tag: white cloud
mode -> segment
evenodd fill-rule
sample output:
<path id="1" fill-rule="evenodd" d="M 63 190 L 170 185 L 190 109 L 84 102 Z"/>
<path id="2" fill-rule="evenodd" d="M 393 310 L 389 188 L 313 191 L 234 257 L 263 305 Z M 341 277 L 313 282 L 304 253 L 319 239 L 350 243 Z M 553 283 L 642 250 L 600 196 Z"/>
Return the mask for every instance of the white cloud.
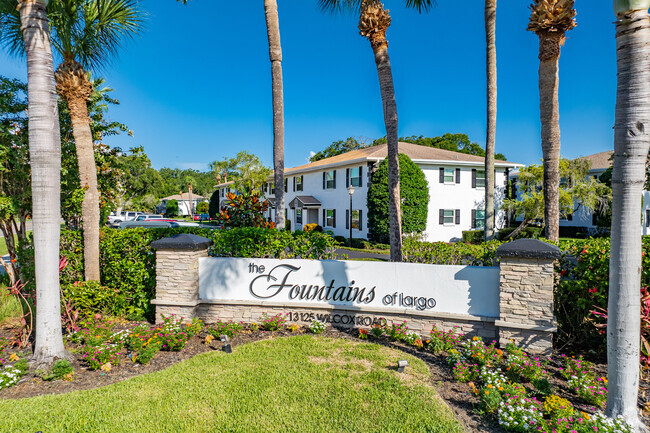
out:
<path id="1" fill-rule="evenodd" d="M 310 160 L 315 154 L 316 156 L 316 152 L 312 151 L 309 151 L 309 157 L 306 158 L 307 162 L 310 162 Z"/>

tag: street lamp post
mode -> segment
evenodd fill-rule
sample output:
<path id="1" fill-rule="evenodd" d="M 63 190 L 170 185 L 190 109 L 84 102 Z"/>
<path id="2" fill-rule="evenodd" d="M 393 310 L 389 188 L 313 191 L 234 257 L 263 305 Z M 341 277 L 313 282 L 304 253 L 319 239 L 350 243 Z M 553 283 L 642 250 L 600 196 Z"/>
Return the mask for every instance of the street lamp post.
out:
<path id="1" fill-rule="evenodd" d="M 352 196 L 355 191 L 355 189 L 351 184 L 347 189 L 350 198 L 349 213 L 349 246 L 352 247 Z"/>

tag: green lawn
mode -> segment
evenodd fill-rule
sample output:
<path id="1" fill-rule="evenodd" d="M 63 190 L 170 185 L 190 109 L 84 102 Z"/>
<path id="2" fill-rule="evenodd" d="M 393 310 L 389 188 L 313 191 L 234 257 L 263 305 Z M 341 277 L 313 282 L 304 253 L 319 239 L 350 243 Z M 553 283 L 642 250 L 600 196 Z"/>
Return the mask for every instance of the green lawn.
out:
<path id="1" fill-rule="evenodd" d="M 425 363 L 413 357 L 378 345 L 304 335 L 295 337 L 267 340 L 235 347 L 232 355 L 219 351 L 203 354 L 162 371 L 137 377 L 123 382 L 94 390 L 0 402 L 0 431 L 5 432 L 168 432 L 324 432 L 437 432 L 446 433 L 463 432 L 462 427 L 428 384 L 429 374 Z M 399 359 L 407 359 L 410 365 L 405 373 L 397 373 L 394 367 Z"/>

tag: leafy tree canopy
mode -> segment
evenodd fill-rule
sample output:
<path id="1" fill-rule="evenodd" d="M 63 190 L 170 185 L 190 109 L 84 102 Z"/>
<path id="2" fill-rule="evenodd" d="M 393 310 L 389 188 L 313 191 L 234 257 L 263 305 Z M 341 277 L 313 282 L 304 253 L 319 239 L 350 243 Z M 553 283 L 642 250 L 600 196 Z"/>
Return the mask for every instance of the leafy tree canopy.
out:
<path id="1" fill-rule="evenodd" d="M 158 170 L 163 182 L 163 186 L 161 191 L 157 195 L 161 197 L 177 194 L 181 191 L 188 192 L 188 186 L 192 184 L 193 193 L 202 196 L 206 196 L 212 192 L 215 181 L 213 174 L 210 172 L 203 172 L 193 169 L 181 169 L 163 168 Z"/>
<path id="2" fill-rule="evenodd" d="M 429 193 L 428 183 L 422 170 L 404 154 L 399 154 L 400 178 L 400 192 L 402 203 L 402 233 L 421 233 L 426 229 L 426 225 L 428 213 Z M 372 181 L 369 187 L 367 198 L 369 233 L 370 239 L 376 242 L 389 243 L 389 222 L 388 165 L 388 160 L 384 159 L 372 176 Z"/>
<path id="3" fill-rule="evenodd" d="M 560 216 L 564 217 L 577 211 L 581 206 L 593 211 L 605 212 L 611 200 L 612 191 L 609 187 L 598 180 L 587 176 L 591 166 L 589 161 L 582 159 L 569 160 L 561 157 L 560 162 L 560 176 L 561 180 L 559 194 Z M 515 237 L 520 231 L 533 222 L 544 218 L 543 180 L 543 165 L 532 165 L 520 170 L 517 182 L 518 198 L 509 198 L 504 200 L 504 208 L 523 220 L 520 225 L 510 236 Z"/>
<path id="4" fill-rule="evenodd" d="M 474 142 L 472 142 L 466 134 L 455 134 L 445 133 L 444 135 L 436 137 L 412 136 L 399 138 L 399 142 L 405 142 L 468 154 L 484 157 L 486 152 L 481 146 Z M 314 162 L 323 159 L 334 156 L 354 150 L 361 149 L 386 143 L 386 138 L 384 137 L 374 140 L 369 144 L 361 143 L 351 136 L 345 140 L 335 141 L 326 148 L 310 157 L 310 162 Z M 494 159 L 501 160 L 506 160 L 505 154 L 497 153 Z"/>
<path id="5" fill-rule="evenodd" d="M 327 158 L 341 154 L 354 150 L 361 149 L 369 146 L 367 144 L 361 143 L 352 137 L 348 137 L 346 140 L 342 140 L 336 141 L 331 144 L 323 150 L 312 155 L 309 159 L 310 162 L 313 162 Z"/>
<path id="6" fill-rule="evenodd" d="M 265 167 L 257 156 L 246 151 L 242 151 L 232 158 L 225 158 L 221 161 L 215 161 L 210 164 L 214 177 L 223 182 L 227 176 L 227 181 L 234 181 L 236 189 L 241 192 L 251 192 L 263 186 L 272 172 L 271 168 Z"/>

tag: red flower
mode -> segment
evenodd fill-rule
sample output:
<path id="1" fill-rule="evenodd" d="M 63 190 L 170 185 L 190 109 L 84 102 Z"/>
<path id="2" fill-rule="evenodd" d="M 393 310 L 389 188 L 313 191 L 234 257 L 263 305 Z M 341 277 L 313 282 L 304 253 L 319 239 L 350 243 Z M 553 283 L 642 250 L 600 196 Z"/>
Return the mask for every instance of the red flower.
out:
<path id="1" fill-rule="evenodd" d="M 594 288 L 589 289 L 589 293 L 592 294 L 593 294 L 597 293 L 598 289 L 596 287 L 592 287 Z"/>

